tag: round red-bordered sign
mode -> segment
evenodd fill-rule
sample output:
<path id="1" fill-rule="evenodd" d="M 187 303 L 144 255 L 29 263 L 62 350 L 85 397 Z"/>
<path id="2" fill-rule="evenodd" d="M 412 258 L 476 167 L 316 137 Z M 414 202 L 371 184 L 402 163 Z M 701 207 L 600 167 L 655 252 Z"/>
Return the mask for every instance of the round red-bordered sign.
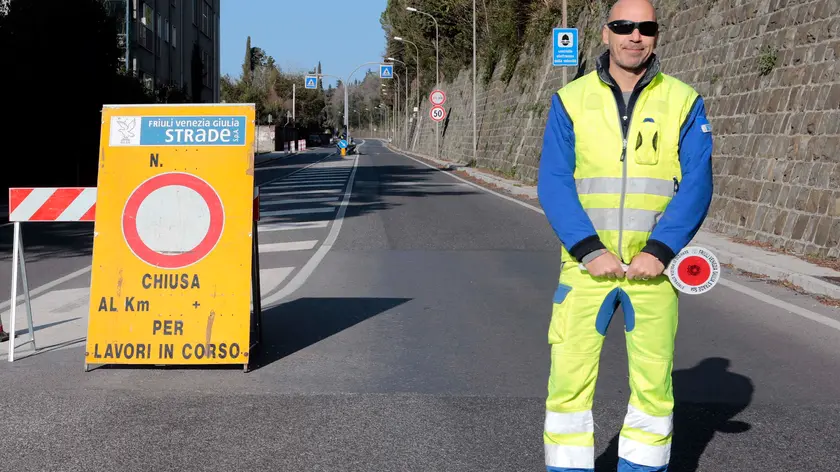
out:
<path id="1" fill-rule="evenodd" d="M 442 106 L 446 102 L 447 98 L 445 92 L 438 89 L 431 92 L 429 98 L 430 102 L 434 105 L 438 106 Z"/>
<path id="2" fill-rule="evenodd" d="M 437 105 L 437 106 L 432 107 L 429 114 L 431 119 L 436 122 L 442 122 L 446 117 L 446 109 L 441 106 Z"/>
<path id="3" fill-rule="evenodd" d="M 712 252 L 700 247 L 687 247 L 670 262 L 668 270 L 668 276 L 673 286 L 681 292 L 688 294 L 700 294 L 708 292 L 716 285 L 720 278 L 721 268 L 718 260 Z"/>
<path id="4" fill-rule="evenodd" d="M 165 269 L 177 269 L 189 266 L 198 262 L 208 255 L 215 247 L 221 238 L 225 221 L 223 204 L 218 194 L 212 186 L 202 179 L 191 174 L 176 172 L 170 172 L 157 175 L 141 183 L 129 196 L 124 207 L 122 219 L 122 230 L 126 243 L 133 254 L 148 264 Z M 145 199 L 153 192 L 168 186 L 180 186 L 188 188 L 196 192 L 205 202 L 209 211 L 210 221 L 207 232 L 198 245 L 188 251 L 177 254 L 163 254 L 152 249 L 143 241 L 138 231 L 136 220 L 139 208 Z"/>

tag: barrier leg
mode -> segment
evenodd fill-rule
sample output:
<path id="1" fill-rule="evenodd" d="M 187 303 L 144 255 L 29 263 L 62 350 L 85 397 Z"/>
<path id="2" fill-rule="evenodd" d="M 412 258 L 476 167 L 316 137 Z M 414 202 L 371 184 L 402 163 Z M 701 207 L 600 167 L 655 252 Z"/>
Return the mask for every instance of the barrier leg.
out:
<path id="1" fill-rule="evenodd" d="M 20 266 L 21 280 L 24 292 L 25 303 L 29 328 L 30 341 L 33 346 L 33 350 L 37 350 L 37 347 L 35 343 L 34 330 L 34 325 L 32 316 L 31 299 L 28 285 L 28 281 L 26 273 L 24 251 L 22 241 L 22 233 L 18 233 L 20 237 L 18 247 L 20 262 Z"/>
<path id="2" fill-rule="evenodd" d="M 12 277 L 11 284 L 10 309 L 10 320 L 8 354 L 8 362 L 14 362 L 14 351 L 16 327 L 17 287 L 19 256 L 19 249 L 20 223 L 15 221 L 13 229 Z"/>
<path id="3" fill-rule="evenodd" d="M 14 222 L 12 269 L 11 294 L 10 301 L 10 323 L 8 355 L 8 362 L 14 362 L 14 356 L 16 332 L 17 296 L 18 269 L 20 270 L 21 280 L 23 286 L 28 325 L 30 340 L 23 344 L 33 343 L 33 349 L 36 349 L 34 334 L 34 326 L 32 318 L 31 300 L 27 280 L 23 250 L 20 222 Z"/>

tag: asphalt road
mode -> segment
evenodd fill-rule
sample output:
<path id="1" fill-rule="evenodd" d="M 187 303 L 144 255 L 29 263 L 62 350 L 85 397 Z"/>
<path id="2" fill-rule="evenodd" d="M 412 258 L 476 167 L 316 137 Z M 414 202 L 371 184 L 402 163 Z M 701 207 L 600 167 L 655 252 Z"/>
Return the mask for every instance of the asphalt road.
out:
<path id="1" fill-rule="evenodd" d="M 100 368 L 83 373 L 83 347 L 61 348 L 0 364 L 0 410 L 5 433 L 0 436 L 0 462 L 3 470 L 118 470 L 504 471 L 544 470 L 542 439 L 548 361 L 547 328 L 558 268 L 558 243 L 543 215 L 392 152 L 370 140 L 352 160 L 314 153 L 283 160 L 258 174 L 264 195 L 261 212 L 283 212 L 263 219 L 259 243 L 267 245 L 260 263 L 280 285 L 264 294 L 264 350 L 249 374 L 238 368 Z M 781 308 L 772 300 L 783 300 L 830 319 L 840 320 L 840 312 L 780 288 L 727 273 L 726 282 L 707 296 L 683 297 L 673 383 L 677 400 L 672 471 L 834 470 L 838 461 L 840 331 Z M 618 432 L 626 407 L 628 390 L 622 325 L 612 323 L 604 346 L 595 401 L 597 471 L 615 470 Z M 33 287 L 89 264 L 89 234 L 26 247 L 41 258 L 31 265 Z M 771 297 L 768 304 L 731 287 L 746 287 Z M 0 267 L 0 287 L 8 287 L 8 261 Z M 288 202 L 290 191 L 319 201 Z M 7 228 L 1 229 L 4 245 L 11 239 Z"/>

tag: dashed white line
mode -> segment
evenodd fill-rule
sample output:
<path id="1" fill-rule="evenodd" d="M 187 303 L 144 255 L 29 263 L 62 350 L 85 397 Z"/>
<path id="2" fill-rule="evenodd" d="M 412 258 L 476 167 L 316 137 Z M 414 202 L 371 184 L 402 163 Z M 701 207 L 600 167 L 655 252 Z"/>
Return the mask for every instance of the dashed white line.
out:
<path id="1" fill-rule="evenodd" d="M 274 206 L 295 204 L 308 203 L 316 203 L 331 202 L 336 201 L 340 198 L 337 196 L 330 197 L 324 197 L 302 198 L 294 198 L 271 200 L 264 200 L 260 202 L 261 206 Z"/>
<path id="2" fill-rule="evenodd" d="M 300 241 L 276 243 L 262 244 L 259 245 L 259 253 L 265 253 L 282 252 L 293 251 L 308 250 L 314 248 L 317 244 L 318 240 L 310 240 L 308 241 Z"/>
<path id="3" fill-rule="evenodd" d="M 265 211 L 260 211 L 260 217 L 275 217 L 280 216 L 301 215 L 323 213 L 334 213 L 336 209 L 335 207 L 329 207 L 319 208 L 307 208 L 287 210 Z"/>
<path id="4" fill-rule="evenodd" d="M 258 229 L 259 233 L 266 232 L 286 231 L 293 230 L 315 229 L 324 228 L 329 225 L 329 220 L 321 220 L 323 221 L 301 222 L 268 223 L 259 226 Z"/>

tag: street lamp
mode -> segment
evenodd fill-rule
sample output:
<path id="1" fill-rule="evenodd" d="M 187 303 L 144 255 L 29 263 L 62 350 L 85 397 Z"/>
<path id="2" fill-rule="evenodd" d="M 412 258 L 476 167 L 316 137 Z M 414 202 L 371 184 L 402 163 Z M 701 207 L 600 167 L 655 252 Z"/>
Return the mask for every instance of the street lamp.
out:
<path id="1" fill-rule="evenodd" d="M 408 71 L 407 64 L 404 62 L 396 59 L 392 57 L 388 57 L 387 60 L 395 62 L 402 64 L 406 72 L 405 85 L 405 95 L 406 93 L 405 102 L 405 145 L 407 150 L 408 144 L 408 101 L 409 97 L 408 92 Z M 419 69 L 418 72 L 419 75 Z"/>
<path id="2" fill-rule="evenodd" d="M 477 68 L 476 61 L 476 0 L 473 0 L 473 68 L 473 162 L 477 164 L 477 136 L 476 97 L 476 72 Z M 563 3 L 565 13 L 565 8 L 566 0 Z"/>
<path id="3" fill-rule="evenodd" d="M 419 10 L 413 7 L 407 7 L 407 11 L 419 13 L 427 16 L 432 19 L 435 25 L 436 31 L 436 38 L 435 42 L 436 54 L 436 86 L 438 89 L 440 85 L 439 70 L 439 30 L 438 23 L 434 16 Z"/>
<path id="4" fill-rule="evenodd" d="M 416 44 L 399 36 L 395 36 L 393 39 L 397 41 L 406 43 L 411 45 L 415 48 L 416 54 L 417 76 L 417 85 L 416 87 L 417 91 L 418 109 L 418 113 L 420 106 L 420 89 L 421 73 L 419 59 L 419 49 Z"/>
<path id="5" fill-rule="evenodd" d="M 432 15 L 419 10 L 413 7 L 407 7 L 407 11 L 419 13 L 427 16 L 432 19 L 435 25 L 436 31 L 435 47 L 436 51 L 436 89 L 440 90 L 439 63 L 439 29 L 437 20 Z M 439 127 L 440 123 L 436 121 L 435 125 L 436 151 L 436 158 L 440 158 L 440 149 L 439 138 L 440 132 Z"/>

